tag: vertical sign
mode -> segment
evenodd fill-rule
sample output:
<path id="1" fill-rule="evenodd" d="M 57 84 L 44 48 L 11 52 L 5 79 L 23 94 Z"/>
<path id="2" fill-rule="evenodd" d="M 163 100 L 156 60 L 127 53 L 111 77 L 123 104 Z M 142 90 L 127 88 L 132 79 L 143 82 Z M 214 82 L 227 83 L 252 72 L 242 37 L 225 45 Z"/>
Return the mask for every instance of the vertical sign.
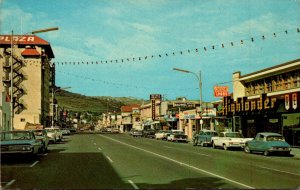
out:
<path id="1" fill-rule="evenodd" d="M 156 103 L 155 99 L 153 99 L 151 100 L 152 104 L 152 118 L 153 122 L 155 119 L 155 115 L 156 111 L 155 106 L 156 108 Z"/>
<path id="2" fill-rule="evenodd" d="M 156 100 L 159 100 L 160 102 L 161 98 L 161 94 L 152 94 L 151 93 L 150 98 L 152 105 L 152 118 L 153 122 L 156 118 L 155 115 L 156 117 Z"/>
<path id="3" fill-rule="evenodd" d="M 290 101 L 289 94 L 286 94 L 285 97 L 285 109 L 288 110 L 289 110 L 290 106 Z"/>
<path id="4" fill-rule="evenodd" d="M 297 109 L 297 93 L 293 93 L 292 96 L 292 105 L 293 109 Z"/>

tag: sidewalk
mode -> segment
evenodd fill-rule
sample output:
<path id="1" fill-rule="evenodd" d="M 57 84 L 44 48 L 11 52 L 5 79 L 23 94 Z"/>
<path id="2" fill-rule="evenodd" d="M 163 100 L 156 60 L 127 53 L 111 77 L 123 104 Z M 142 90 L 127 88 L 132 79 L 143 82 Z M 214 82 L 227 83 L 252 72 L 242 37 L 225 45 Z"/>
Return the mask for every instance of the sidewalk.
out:
<path id="1" fill-rule="evenodd" d="M 300 147 L 292 147 L 291 155 L 295 155 L 293 156 L 296 157 L 300 158 Z"/>

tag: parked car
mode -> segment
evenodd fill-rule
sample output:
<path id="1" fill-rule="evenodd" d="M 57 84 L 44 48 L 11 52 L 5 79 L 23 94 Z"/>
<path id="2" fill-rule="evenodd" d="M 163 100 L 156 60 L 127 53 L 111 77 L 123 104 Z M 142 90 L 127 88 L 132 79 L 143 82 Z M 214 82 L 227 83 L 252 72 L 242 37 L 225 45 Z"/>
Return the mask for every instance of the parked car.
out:
<path id="1" fill-rule="evenodd" d="M 19 131 L 4 131 L 0 132 L 1 136 L 1 155 L 16 154 L 27 154 L 31 156 L 33 156 L 37 155 L 42 145 L 41 140 L 36 139 L 34 133 L 31 131 L 21 130 Z"/>
<path id="2" fill-rule="evenodd" d="M 155 139 L 167 140 L 167 137 L 170 133 L 170 131 L 166 130 L 161 130 L 155 133 Z"/>
<path id="3" fill-rule="evenodd" d="M 42 153 L 46 153 L 48 149 L 49 140 L 49 136 L 48 138 L 47 133 L 45 129 L 35 129 L 37 130 L 32 130 L 36 138 L 37 139 L 41 141 L 42 145 L 40 149 L 41 154 Z"/>
<path id="4" fill-rule="evenodd" d="M 287 155 L 290 155 L 291 147 L 285 140 L 283 136 L 280 134 L 276 133 L 264 132 L 260 132 L 262 133 L 258 133 L 254 139 L 250 141 L 247 141 L 243 150 L 247 153 L 257 152 L 261 152 L 266 156 L 267 156 L 271 153 L 279 153 Z"/>
<path id="5" fill-rule="evenodd" d="M 62 141 L 63 137 L 62 133 L 59 128 L 55 127 L 51 128 L 53 127 L 49 128 L 45 128 L 46 131 L 49 138 L 49 142 L 50 141 L 54 143 L 56 143 L 58 141 Z"/>
<path id="6" fill-rule="evenodd" d="M 167 139 L 168 141 L 177 142 L 187 142 L 187 134 L 186 136 L 182 130 L 171 130 L 169 136 L 168 134 Z"/>
<path id="7" fill-rule="evenodd" d="M 143 130 L 143 137 L 150 138 L 155 138 L 155 133 L 156 133 L 155 129 L 145 129 L 147 130 Z"/>
<path id="8" fill-rule="evenodd" d="M 62 135 L 70 135 L 71 134 L 70 130 L 66 128 L 62 128 L 61 131 Z"/>
<path id="9" fill-rule="evenodd" d="M 193 145 L 196 146 L 199 144 L 201 145 L 199 146 L 206 146 L 210 145 L 211 147 L 212 143 L 212 137 L 217 137 L 218 135 L 218 134 L 216 131 L 212 130 L 200 130 L 198 134 L 195 134 L 194 138 L 193 136 Z"/>
<path id="10" fill-rule="evenodd" d="M 245 142 L 254 139 L 252 138 L 244 138 L 242 134 L 238 132 L 221 132 L 218 137 L 212 137 L 212 144 L 213 148 L 219 147 L 223 147 L 224 150 L 228 150 L 230 148 L 241 148 L 243 149 L 245 145 Z"/>
<path id="11" fill-rule="evenodd" d="M 132 130 L 132 136 L 135 137 L 141 137 L 142 135 L 142 130 Z"/>

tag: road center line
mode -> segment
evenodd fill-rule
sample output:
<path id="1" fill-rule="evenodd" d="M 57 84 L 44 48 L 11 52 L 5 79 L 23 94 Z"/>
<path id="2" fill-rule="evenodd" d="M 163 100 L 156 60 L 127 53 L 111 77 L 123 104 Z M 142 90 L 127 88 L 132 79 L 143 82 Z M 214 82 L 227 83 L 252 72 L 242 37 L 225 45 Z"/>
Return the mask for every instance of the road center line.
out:
<path id="1" fill-rule="evenodd" d="M 31 168 L 35 166 L 39 161 L 34 162 L 30 167 L 31 167 Z"/>
<path id="2" fill-rule="evenodd" d="M 12 180 L 8 183 L 5 185 L 5 189 L 6 188 L 12 185 L 16 180 L 14 179 Z"/>
<path id="3" fill-rule="evenodd" d="M 113 160 L 108 156 L 106 156 L 108 160 L 112 163 L 113 163 Z"/>
<path id="4" fill-rule="evenodd" d="M 274 171 L 275 171 L 283 173 L 285 173 L 293 175 L 300 176 L 300 174 L 289 172 L 275 169 L 261 166 L 258 167 L 261 168 L 269 170 Z"/>
<path id="5" fill-rule="evenodd" d="M 143 149 L 126 143 L 114 139 L 106 136 L 100 135 L 101 136 L 111 140 L 127 146 L 143 151 L 154 155 L 165 159 L 176 163 L 180 165 L 184 165 L 185 166 L 201 172 L 204 173 L 226 180 L 239 185 L 247 188 L 254 189 L 256 189 L 255 188 L 242 183 L 240 183 L 236 181 L 230 179 L 213 173 L 207 171 L 193 166 L 179 161 L 173 159 L 156 153 L 146 150 Z"/>
<path id="6" fill-rule="evenodd" d="M 129 180 L 127 181 L 132 185 L 134 189 L 139 189 L 139 188 L 133 181 Z"/>

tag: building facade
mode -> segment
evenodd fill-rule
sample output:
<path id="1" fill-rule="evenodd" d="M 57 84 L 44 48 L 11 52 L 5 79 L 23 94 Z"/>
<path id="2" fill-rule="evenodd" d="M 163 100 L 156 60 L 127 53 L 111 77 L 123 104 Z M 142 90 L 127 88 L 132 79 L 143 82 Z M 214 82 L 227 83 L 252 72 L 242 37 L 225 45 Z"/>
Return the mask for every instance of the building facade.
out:
<path id="1" fill-rule="evenodd" d="M 49 125 L 49 117 L 50 99 L 49 95 L 50 75 L 50 61 L 54 56 L 51 48 L 50 43 L 34 35 L 17 35 L 12 37 L 11 35 L 0 35 L 0 62 L 3 67 L 0 71 L 0 76 L 2 80 L 0 87 L 0 92 L 13 92 L 14 102 L 13 129 L 24 129 L 27 124 L 40 124 L 44 126 Z M 13 89 L 11 89 L 11 64 L 13 61 Z M 13 49 L 12 46 L 12 41 L 13 43 Z"/>
<path id="2" fill-rule="evenodd" d="M 228 117 L 232 118 L 233 126 L 233 131 L 242 131 L 245 137 L 254 137 L 256 133 L 264 131 L 280 133 L 284 135 L 288 143 L 299 146 L 300 144 L 300 59 L 299 59 L 288 62 L 245 75 L 243 75 L 239 72 L 233 73 L 233 95 L 224 98 L 224 109 L 223 113 Z"/>
<path id="3" fill-rule="evenodd" d="M 5 131 L 10 130 L 10 123 L 11 117 L 10 104 L 8 94 L 7 92 L 4 92 L 0 93 L 0 131 Z"/>

